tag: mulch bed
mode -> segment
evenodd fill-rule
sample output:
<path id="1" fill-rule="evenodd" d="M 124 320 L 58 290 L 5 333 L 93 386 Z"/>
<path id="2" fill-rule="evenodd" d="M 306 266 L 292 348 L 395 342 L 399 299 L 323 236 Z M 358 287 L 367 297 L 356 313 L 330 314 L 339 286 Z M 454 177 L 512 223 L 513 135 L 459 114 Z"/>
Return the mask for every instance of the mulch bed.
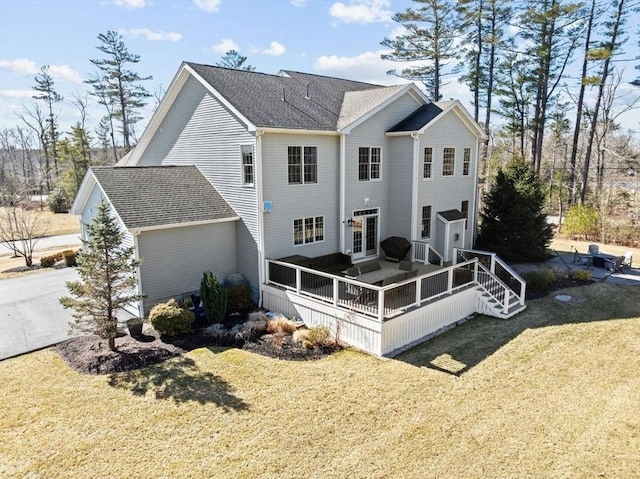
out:
<path id="1" fill-rule="evenodd" d="M 297 361 L 321 359 L 340 349 L 339 345 L 327 347 L 316 347 L 309 349 L 293 344 L 290 335 L 276 334 L 267 334 L 249 341 L 233 344 L 220 344 L 200 328 L 193 334 L 176 338 L 162 338 L 155 334 L 144 334 L 137 339 L 125 334 L 116 339 L 116 351 L 109 350 L 107 341 L 96 336 L 83 336 L 70 339 L 57 345 L 56 349 L 61 358 L 73 369 L 84 374 L 110 374 L 134 370 L 149 366 L 183 354 L 193 349 L 210 346 L 226 346 L 237 347 L 272 358 Z"/>

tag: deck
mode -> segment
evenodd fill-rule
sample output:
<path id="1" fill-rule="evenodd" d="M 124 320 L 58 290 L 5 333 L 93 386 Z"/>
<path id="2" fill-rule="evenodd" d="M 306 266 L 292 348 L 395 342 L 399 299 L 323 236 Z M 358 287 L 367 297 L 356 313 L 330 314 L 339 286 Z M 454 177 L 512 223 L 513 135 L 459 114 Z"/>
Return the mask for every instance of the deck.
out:
<path id="1" fill-rule="evenodd" d="M 302 266 L 274 260 L 267 260 L 267 279 L 263 287 L 263 302 L 265 307 L 288 315 L 302 318 L 308 326 L 326 325 L 344 342 L 379 356 L 388 355 L 454 324 L 474 313 L 486 314 L 507 319 L 524 308 L 524 282 L 515 275 L 517 293 L 495 274 L 504 266 L 489 253 L 481 258 L 465 253 L 456 257 L 461 261 L 452 265 L 444 266 L 414 262 L 414 268 L 418 270 L 417 276 L 382 286 L 337 274 L 326 273 Z M 390 276 L 401 271 L 398 263 L 379 260 L 381 267 Z"/>

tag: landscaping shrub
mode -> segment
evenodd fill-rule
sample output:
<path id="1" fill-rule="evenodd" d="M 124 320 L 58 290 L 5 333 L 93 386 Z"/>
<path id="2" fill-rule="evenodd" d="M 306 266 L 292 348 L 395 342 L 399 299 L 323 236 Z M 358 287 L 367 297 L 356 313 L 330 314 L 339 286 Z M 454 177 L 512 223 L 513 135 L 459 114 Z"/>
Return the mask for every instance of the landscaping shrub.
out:
<path id="1" fill-rule="evenodd" d="M 267 332 L 272 334 L 279 333 L 283 333 L 292 334 L 297 330 L 297 325 L 282 315 L 277 317 L 268 319 L 267 328 Z"/>
<path id="2" fill-rule="evenodd" d="M 54 266 L 56 262 L 62 259 L 62 253 L 56 253 L 51 255 L 45 256 L 43 256 L 40 261 L 42 267 L 46 268 Z"/>
<path id="3" fill-rule="evenodd" d="M 71 250 L 66 250 L 61 253 L 60 253 L 64 259 L 65 263 L 67 267 L 73 267 L 77 266 L 77 262 L 76 258 L 77 254 L 77 251 Z"/>
<path id="4" fill-rule="evenodd" d="M 529 272 L 523 274 L 523 278 L 527 281 L 527 288 L 534 290 L 542 290 L 546 288 L 555 282 L 557 278 L 555 272 L 551 270 L 547 269 L 538 270 Z"/>
<path id="5" fill-rule="evenodd" d="M 331 345 L 333 343 L 333 339 L 330 331 L 328 327 L 324 326 L 318 326 L 310 329 L 309 332 L 308 341 L 314 346 L 323 347 Z"/>
<path id="6" fill-rule="evenodd" d="M 255 308 L 255 304 L 253 301 L 251 287 L 247 284 L 240 284 L 236 285 L 231 285 L 226 287 L 227 297 L 227 313 L 244 313 L 253 311 Z"/>
<path id="7" fill-rule="evenodd" d="M 175 299 L 172 299 L 167 302 L 159 304 L 153 307 L 150 312 L 149 317 L 150 322 L 155 330 L 162 336 L 171 337 L 186 334 L 193 332 L 192 325 L 195 319 L 194 313 L 184 309 L 179 306 Z"/>
<path id="8" fill-rule="evenodd" d="M 591 281 L 592 277 L 591 271 L 587 270 L 575 270 L 571 272 L 571 276 L 576 280 L 581 281 Z"/>
<path id="9" fill-rule="evenodd" d="M 210 271 L 205 271 L 201 281 L 200 294 L 206 318 L 209 323 L 219 323 L 223 321 L 226 313 L 227 305 L 227 291 L 222 282 Z"/>

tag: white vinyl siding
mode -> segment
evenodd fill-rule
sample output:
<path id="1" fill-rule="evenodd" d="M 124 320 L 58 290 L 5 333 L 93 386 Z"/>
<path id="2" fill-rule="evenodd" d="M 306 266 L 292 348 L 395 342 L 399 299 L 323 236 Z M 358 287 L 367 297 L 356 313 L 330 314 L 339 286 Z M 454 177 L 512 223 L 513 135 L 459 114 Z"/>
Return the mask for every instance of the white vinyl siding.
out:
<path id="1" fill-rule="evenodd" d="M 410 237 L 411 211 L 411 190 L 413 155 L 413 140 L 408 137 L 390 137 L 386 135 L 387 131 L 421 106 L 421 103 L 409 94 L 405 94 L 352 130 L 345 138 L 345 211 L 347 216 L 353 211 L 365 208 L 379 208 L 380 214 L 378 224 L 380 238 L 384 239 L 399 232 L 406 237 Z M 380 181 L 360 181 L 358 165 L 359 157 L 359 148 L 367 145 L 380 147 L 382 159 L 380 167 Z M 353 233 L 352 228 L 345 228 L 345 249 L 352 249 Z"/>
<path id="2" fill-rule="evenodd" d="M 236 221 L 181 227 L 157 230 L 143 231 L 138 235 L 138 251 L 143 263 L 140 268 L 142 289 L 147 296 L 144 301 L 146 310 L 152 305 L 183 293 L 199 290 L 203 272 L 211 271 L 222 281 L 230 274 L 238 271 L 236 242 L 235 237 Z"/>
<path id="3" fill-rule="evenodd" d="M 435 247 L 442 223 L 436 219 L 436 213 L 454 209 L 459 210 L 463 201 L 468 201 L 469 207 L 469 229 L 473 228 L 475 201 L 474 195 L 476 190 L 475 179 L 477 151 L 477 139 L 455 113 L 452 111 L 425 130 L 424 134 L 420 136 L 420 151 L 424 153 L 424 148 L 429 147 L 433 148 L 434 155 L 431 181 L 418 182 L 418 199 L 419 211 L 423 205 L 432 205 L 432 216 L 431 237 L 425 240 Z M 469 176 L 460 175 L 442 177 L 442 154 L 445 148 L 453 148 L 457 151 L 462 151 L 470 146 L 470 172 Z M 473 234 L 466 234 L 464 247 L 472 247 Z M 416 221 L 420 221 L 421 212 L 416 212 Z M 419 238 L 421 231 L 421 226 L 419 222 L 417 233 Z"/>
<path id="4" fill-rule="evenodd" d="M 248 188 L 238 179 L 239 153 L 241 144 L 255 146 L 255 138 L 239 120 L 204 88 L 201 83 L 193 78 L 189 78 L 186 82 L 139 161 L 137 165 L 196 165 L 221 195 L 238 214 L 242 219 L 242 224 L 238 225 L 236 238 L 239 260 L 238 271 L 245 275 L 255 288 L 258 282 L 257 217 L 259 209 L 257 202 L 257 188 Z"/>
<path id="5" fill-rule="evenodd" d="M 265 133 L 262 137 L 263 171 L 263 200 L 271 202 L 272 210 L 264 214 L 265 256 L 271 260 L 294 254 L 312 257 L 336 252 L 340 250 L 339 237 L 339 137 L 331 135 L 304 135 Z M 314 145 L 317 152 L 317 171 L 318 183 L 312 183 L 294 187 L 288 184 L 288 148 L 292 146 L 303 146 Z M 294 245 L 293 230 L 293 220 L 297 219 L 323 217 L 323 240 Z"/>

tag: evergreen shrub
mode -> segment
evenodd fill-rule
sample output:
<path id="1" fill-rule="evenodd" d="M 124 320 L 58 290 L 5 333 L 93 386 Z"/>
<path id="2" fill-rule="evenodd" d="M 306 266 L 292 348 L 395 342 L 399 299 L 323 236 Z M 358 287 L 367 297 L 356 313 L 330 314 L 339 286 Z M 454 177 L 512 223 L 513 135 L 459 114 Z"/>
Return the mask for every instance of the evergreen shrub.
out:
<path id="1" fill-rule="evenodd" d="M 191 333 L 193 330 L 192 326 L 196 316 L 191 312 L 180 307 L 174 298 L 168 301 L 157 305 L 152 308 L 149 314 L 149 320 L 154 329 L 162 336 L 169 337 L 177 336 Z"/>

